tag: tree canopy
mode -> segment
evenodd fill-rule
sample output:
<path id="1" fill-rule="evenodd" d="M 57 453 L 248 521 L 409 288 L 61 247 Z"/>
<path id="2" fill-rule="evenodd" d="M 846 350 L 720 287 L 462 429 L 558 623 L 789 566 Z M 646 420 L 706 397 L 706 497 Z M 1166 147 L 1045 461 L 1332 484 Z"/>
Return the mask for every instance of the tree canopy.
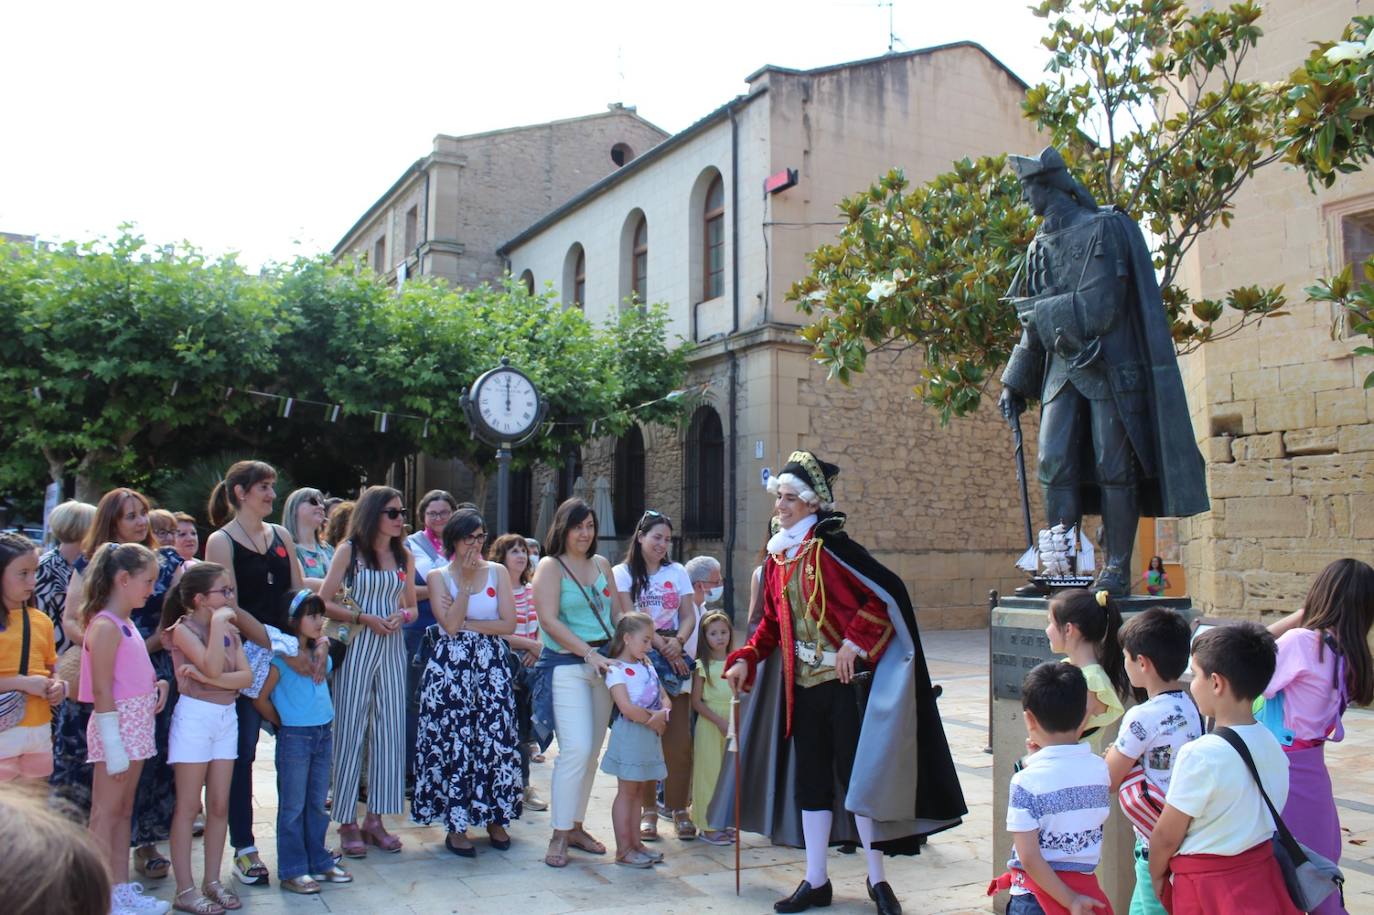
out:
<path id="1" fill-rule="evenodd" d="M 635 420 L 671 420 L 679 409 L 669 395 L 685 379 L 687 349 L 669 337 L 662 306 L 629 308 L 605 328 L 593 326 L 580 311 L 565 309 L 549 294 L 530 294 L 518 283 L 460 291 L 426 278 L 411 279 L 398 292 L 368 269 L 308 257 L 249 273 L 231 258 L 210 260 L 188 245 L 155 248 L 128 230 L 112 241 L 43 247 L 0 246 L 0 319 L 14 331 L 0 338 L 1 492 L 39 496 L 47 480 L 75 476 L 78 496 L 89 499 L 109 484 L 150 485 L 211 455 L 247 453 L 281 465 L 292 478 L 342 489 L 380 478 L 394 461 L 416 452 L 461 460 L 481 478 L 494 463 L 494 452 L 470 435 L 459 396 L 503 355 L 532 378 L 550 404 L 547 424 L 517 456 L 522 463 L 555 458 L 569 445 L 628 427 Z"/>
<path id="2" fill-rule="evenodd" d="M 1047 22 L 1043 44 L 1052 54 L 1045 80 L 1027 90 L 1022 112 L 1042 130 L 1101 205 L 1119 206 L 1150 234 L 1164 302 L 1180 353 L 1239 332 L 1253 323 L 1282 315 L 1289 299 L 1282 286 L 1231 288 L 1222 299 L 1196 298 L 1178 282 L 1183 259 L 1203 232 L 1232 223 L 1234 197 L 1257 170 L 1285 160 L 1324 185 L 1368 161 L 1374 124 L 1374 53 L 1368 16 L 1354 19 L 1340 41 L 1319 45 L 1302 68 L 1278 84 L 1243 79 L 1241 69 L 1262 38 L 1260 6 L 1249 2 L 1193 11 L 1185 0 L 1044 0 L 1034 11 Z M 1003 302 L 1037 224 L 1002 156 L 963 160 L 923 185 L 913 187 L 899 169 L 891 171 L 838 205 L 847 222 L 836 241 L 810 254 L 811 272 L 788 293 L 815 320 L 802 332 L 822 362 L 842 381 L 864 369 L 867 356 L 878 349 L 919 349 L 925 358 L 918 393 L 946 419 L 976 410 L 1020 333 L 1014 310 Z M 1341 299 L 1347 310 L 1367 315 L 1355 330 L 1369 335 L 1374 286 L 1363 303 Z"/>

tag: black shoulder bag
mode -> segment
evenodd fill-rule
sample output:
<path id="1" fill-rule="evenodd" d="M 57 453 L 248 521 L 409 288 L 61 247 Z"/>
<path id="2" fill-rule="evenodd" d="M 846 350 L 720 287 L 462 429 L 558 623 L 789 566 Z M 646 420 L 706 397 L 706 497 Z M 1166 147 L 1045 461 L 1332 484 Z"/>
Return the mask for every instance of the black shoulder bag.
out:
<path id="1" fill-rule="evenodd" d="M 18 725 L 23 718 L 26 710 L 28 694 L 21 689 L 0 693 L 0 733 Z M 27 677 L 31 642 L 31 627 L 28 608 L 26 606 L 22 615 L 22 633 L 21 650 L 18 675 Z"/>
<path id="2" fill-rule="evenodd" d="M 564 574 L 576 584 L 606 636 L 608 643 L 595 649 L 605 656 L 609 657 L 609 645 L 613 635 L 602 614 L 602 608 L 600 597 L 589 591 L 573 574 L 560 557 L 554 557 L 562 569 Z"/>

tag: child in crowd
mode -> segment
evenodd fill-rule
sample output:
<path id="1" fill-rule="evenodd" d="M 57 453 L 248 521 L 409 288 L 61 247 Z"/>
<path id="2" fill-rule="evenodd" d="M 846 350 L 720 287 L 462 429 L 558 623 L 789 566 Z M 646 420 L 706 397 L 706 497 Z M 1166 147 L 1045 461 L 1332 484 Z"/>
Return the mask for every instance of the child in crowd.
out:
<path id="1" fill-rule="evenodd" d="M 264 719 L 276 726 L 276 762 L 278 794 L 277 842 L 280 883 L 283 889 L 300 894 L 319 894 L 320 882 L 350 883 L 354 876 L 339 866 L 325 843 L 329 817 L 325 804 L 330 784 L 333 747 L 333 708 L 327 679 L 318 681 L 294 671 L 281 657 L 274 657 L 266 680 L 254 704 Z M 288 631 L 312 652 L 323 633 L 325 602 L 308 588 L 284 595 Z"/>
<path id="2" fill-rule="evenodd" d="M 1087 681 L 1078 667 L 1049 661 L 1034 668 L 1022 683 L 1022 702 L 1029 743 L 1037 748 L 1011 780 L 1006 823 L 1014 844 L 1008 871 L 989 886 L 989 896 L 1001 889 L 1011 889 L 1007 915 L 1035 915 L 1065 913 L 1084 915 L 1099 910 L 1111 914 L 1111 908 L 1094 874 L 1101 855 L 1103 826 L 1110 813 L 1108 767 L 1080 737 L 1089 697 Z"/>
<path id="3" fill-rule="evenodd" d="M 663 860 L 662 854 L 648 851 L 640 836 L 639 820 L 642 805 L 653 802 L 653 798 L 644 796 L 643 783 L 665 778 L 667 773 L 660 740 L 668 725 L 670 701 L 647 657 L 652 645 L 655 621 L 645 613 L 631 612 L 620 617 L 608 651 L 613 662 L 606 673 L 606 682 L 619 713 L 611 728 L 610 742 L 601 762 L 601 770 L 618 778 L 618 789 L 612 810 L 617 846 L 616 863 L 632 867 L 647 868 Z"/>
<path id="4" fill-rule="evenodd" d="M 1374 700 L 1374 662 L 1367 642 L 1374 619 L 1374 567 L 1348 557 L 1331 563 L 1315 578 L 1302 609 L 1268 627 L 1277 637 L 1278 654 L 1275 672 L 1264 692 L 1265 700 L 1281 702 L 1283 725 L 1291 739 L 1284 748 L 1289 765 L 1290 790 L 1281 815 L 1297 840 L 1333 862 L 1339 862 L 1343 842 L 1330 776 L 1324 760 L 1324 744 L 1345 737 L 1341 719 L 1348 704 L 1367 705 Z M 1321 915 L 1344 913 L 1339 894 L 1333 894 L 1312 911 Z"/>
<path id="5" fill-rule="evenodd" d="M 0 782 L 22 779 L 46 779 L 53 771 L 51 727 L 52 707 L 60 704 L 66 696 L 66 682 L 54 677 L 56 657 L 52 619 L 32 605 L 39 555 L 34 543 L 18 533 L 0 532 L 0 594 L 4 600 L 0 613 Z"/>
<path id="6" fill-rule="evenodd" d="M 4 910 L 7 915 L 92 915 L 108 912 L 111 888 L 103 854 L 84 830 L 50 805 L 45 793 L 0 789 L 0 834 L 5 837 L 4 855 L 0 855 L 0 887 L 4 887 Z"/>
<path id="7" fill-rule="evenodd" d="M 730 727 L 729 717 L 732 713 L 732 692 L 723 677 L 724 662 L 733 647 L 733 632 L 728 618 L 723 612 L 713 611 L 701 618 L 699 644 L 691 697 L 692 708 L 698 715 L 694 736 L 692 789 L 693 805 L 693 818 L 703 829 L 699 836 L 706 842 L 715 845 L 729 845 L 734 838 L 727 829 L 711 822 L 708 813 L 726 748 L 726 740 Z"/>
<path id="8" fill-rule="evenodd" d="M 1147 854 L 1150 834 L 1164 806 L 1176 758 L 1183 745 L 1202 736 L 1203 727 L 1197 708 L 1180 679 L 1188 665 L 1191 634 L 1190 624 L 1182 615 L 1168 608 L 1156 607 L 1143 612 L 1122 627 L 1121 636 L 1126 670 L 1132 686 L 1146 691 L 1149 700 L 1126 711 L 1118 736 L 1105 755 L 1114 792 L 1118 789 L 1122 810 L 1135 827 L 1137 838 L 1134 852 L 1136 879 L 1129 915 L 1167 915 L 1151 887 Z"/>
<path id="9" fill-rule="evenodd" d="M 1149 841 L 1149 867 L 1154 893 L 1172 915 L 1289 915 L 1298 911 L 1291 902 L 1271 844 L 1275 824 L 1246 763 L 1225 738 L 1213 732 L 1185 745 L 1178 754 L 1165 805 Z M 1275 668 L 1276 648 L 1274 637 L 1258 624 L 1245 622 L 1216 627 L 1198 636 L 1192 646 L 1192 694 L 1203 717 L 1215 718 L 1217 728 L 1229 728 L 1247 745 L 1266 793 L 1277 809 L 1282 809 L 1289 793 L 1288 763 L 1277 739 L 1253 717 L 1253 703 L 1269 682 Z"/>
<path id="10" fill-rule="evenodd" d="M 1100 730 L 1116 721 L 1123 713 L 1123 700 L 1128 695 L 1129 686 L 1118 635 L 1122 620 L 1118 609 L 1105 590 L 1093 592 L 1081 589 L 1070 589 L 1059 592 L 1050 600 L 1046 632 L 1052 651 L 1068 655 L 1067 662 L 1081 669 L 1088 685 L 1087 711 L 1079 737 L 1089 741 L 1095 752 L 1101 752 Z"/>
<path id="11" fill-rule="evenodd" d="M 145 642 L 130 619 L 133 611 L 143 606 L 152 594 L 159 572 L 155 555 L 141 544 L 111 542 L 97 548 L 84 574 L 84 593 L 80 616 L 85 632 L 77 699 L 95 706 L 87 729 L 88 761 L 93 764 L 92 802 L 89 829 L 96 842 L 102 846 L 113 881 L 111 915 L 161 915 L 169 909 L 168 903 L 143 894 L 141 884 L 128 882 L 132 808 L 143 761 L 155 755 L 154 718 L 168 699 L 169 683 L 156 678 Z"/>
<path id="12" fill-rule="evenodd" d="M 234 592 L 223 566 L 206 562 L 189 567 L 164 601 L 161 622 L 164 643 L 169 646 L 180 694 L 171 721 L 168 761 L 174 768 L 176 781 L 176 804 L 171 826 L 171 855 L 177 886 L 173 907 L 178 911 L 207 915 L 216 915 L 242 907 L 238 896 L 223 886 L 219 878 L 227 827 L 229 788 L 237 752 L 238 726 L 235 703 L 239 690 L 251 685 L 253 676 L 235 625 L 236 613 L 232 600 Z M 191 864 L 192 827 L 205 791 L 204 876 L 201 892 L 197 892 Z"/>

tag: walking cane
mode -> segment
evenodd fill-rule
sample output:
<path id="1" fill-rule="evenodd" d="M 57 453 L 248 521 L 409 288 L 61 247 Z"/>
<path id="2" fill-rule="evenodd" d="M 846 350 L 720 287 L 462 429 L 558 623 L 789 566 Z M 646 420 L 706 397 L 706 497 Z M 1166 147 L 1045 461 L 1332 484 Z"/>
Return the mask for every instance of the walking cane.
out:
<path id="1" fill-rule="evenodd" d="M 735 759 L 734 826 L 736 896 L 740 895 L 741 854 L 740 849 L 741 836 L 740 832 L 741 808 L 741 773 L 740 750 L 738 741 L 740 706 L 738 695 L 733 695 L 731 702 L 731 716 L 727 737 L 727 746 L 733 748 Z"/>

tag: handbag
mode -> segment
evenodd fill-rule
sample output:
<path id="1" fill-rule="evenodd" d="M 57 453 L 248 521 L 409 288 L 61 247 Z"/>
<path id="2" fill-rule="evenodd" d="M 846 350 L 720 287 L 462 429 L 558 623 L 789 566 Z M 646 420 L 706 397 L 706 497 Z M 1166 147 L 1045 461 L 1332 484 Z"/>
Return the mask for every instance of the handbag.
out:
<path id="1" fill-rule="evenodd" d="M 28 694 L 21 690 L 0 692 L 0 733 L 18 725 L 23 718 L 26 710 Z M 18 675 L 22 677 L 27 676 L 31 641 L 31 628 L 28 609 L 25 608 L 22 618 L 22 640 Z"/>
<path id="2" fill-rule="evenodd" d="M 597 652 L 609 657 L 609 646 L 613 636 L 602 615 L 600 598 L 589 592 L 573 574 L 560 557 L 554 556 L 566 576 L 576 584 L 607 638 L 607 643 L 596 648 Z"/>
<path id="3" fill-rule="evenodd" d="M 1344 908 L 1343 885 L 1345 881 L 1342 872 L 1337 865 L 1298 842 L 1292 835 L 1265 791 L 1252 756 L 1246 743 L 1230 727 L 1220 727 L 1213 732 L 1227 741 L 1241 757 L 1249 770 L 1275 822 L 1275 832 L 1272 840 L 1274 852 L 1290 896 L 1295 906 L 1304 912 L 1310 912 L 1334 892 L 1340 893 Z"/>
<path id="4" fill-rule="evenodd" d="M 332 619 L 327 619 L 322 631 L 330 641 L 330 655 L 336 672 L 342 664 L 357 627 L 350 623 Z M 350 540 L 350 545 L 353 549 L 353 561 L 345 575 L 343 586 L 336 599 L 344 607 L 361 615 L 363 611 L 353 598 L 352 592 L 356 582 L 356 571 L 361 560 L 357 557 L 356 549 Z"/>

